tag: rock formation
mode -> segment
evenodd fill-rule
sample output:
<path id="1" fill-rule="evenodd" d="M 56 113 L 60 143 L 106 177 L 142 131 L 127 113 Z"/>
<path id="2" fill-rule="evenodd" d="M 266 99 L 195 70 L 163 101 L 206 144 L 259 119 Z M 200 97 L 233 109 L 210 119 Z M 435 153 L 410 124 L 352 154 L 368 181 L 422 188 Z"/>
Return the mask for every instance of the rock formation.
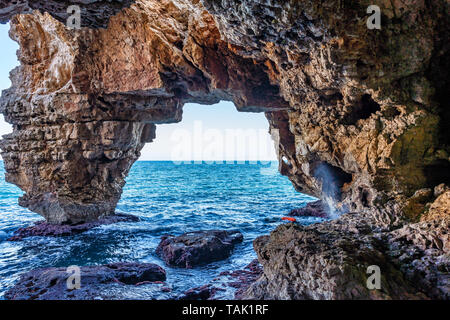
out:
<path id="1" fill-rule="evenodd" d="M 70 288 L 67 283 L 69 281 L 71 285 L 77 285 L 76 281 L 69 278 L 73 273 L 70 269 L 62 268 L 46 268 L 33 270 L 22 275 L 17 284 L 4 295 L 8 300 L 92 300 L 103 296 L 108 299 L 120 299 L 119 293 L 117 289 L 108 293 L 107 287 L 111 285 L 123 286 L 132 285 L 137 285 L 142 282 L 158 282 L 166 280 L 166 271 L 157 265 L 149 263 L 140 264 L 128 262 L 120 262 L 97 266 L 88 266 L 80 268 L 80 281 L 78 289 Z"/>
<path id="2" fill-rule="evenodd" d="M 311 217 L 326 218 L 330 218 L 328 213 L 327 210 L 327 206 L 320 200 L 317 201 L 308 203 L 305 207 L 293 209 L 290 211 L 289 216 L 296 217 Z"/>
<path id="3" fill-rule="evenodd" d="M 368 1 L 194 0 L 95 1 L 91 6 L 81 0 L 83 28 L 77 31 L 64 26 L 65 13 L 51 1 L 0 1 L 0 20 L 11 22 L 11 37 L 19 43 L 20 66 L 11 72 L 12 87 L 2 93 L 0 109 L 15 129 L 0 142 L 8 181 L 17 185 L 25 192 L 19 203 L 45 217 L 49 223 L 86 222 L 113 213 L 129 170 L 145 143 L 154 140 L 156 124 L 181 121 L 183 104 L 189 102 L 210 104 L 223 100 L 233 101 L 239 111 L 266 112 L 272 133 L 277 133 L 281 174 L 287 175 L 298 191 L 321 198 L 340 210 L 356 213 L 363 228 L 387 233 L 406 224 L 422 222 L 420 229 L 432 233 L 439 223 L 431 222 L 449 219 L 450 154 L 448 128 L 450 112 L 445 106 L 449 65 L 449 1 Z M 256 248 L 281 246 L 292 236 L 309 239 L 310 231 L 279 228 L 275 233 L 280 237 Z M 311 285 L 308 292 L 286 293 L 277 297 L 350 297 L 331 288 L 314 293 L 317 287 Z M 375 3 L 381 9 L 381 29 L 368 29 L 367 7 Z M 277 262 L 260 255 L 268 279 Z M 408 283 L 385 291 L 386 296 L 399 297 Z M 331 222 L 324 224 L 339 238 L 347 237 L 344 229 L 335 230 Z M 326 241 L 321 247 L 324 251 L 335 242 L 311 235 L 313 241 Z M 354 261 L 361 257 L 334 248 Z M 438 256 L 448 255 L 448 247 L 441 246 Z M 362 247 L 378 236 L 371 235 L 369 240 L 360 239 Z M 387 255 L 390 251 L 384 247 L 373 253 Z M 416 235 L 418 229 L 412 226 L 408 231 Z M 373 297 L 365 291 L 363 297 Z"/>
<path id="4" fill-rule="evenodd" d="M 138 217 L 131 215 L 120 213 L 116 213 L 116 214 L 104 217 L 94 221 L 75 224 L 52 224 L 45 221 L 38 221 L 34 223 L 34 225 L 15 230 L 13 236 L 8 238 L 9 241 L 19 241 L 24 239 L 24 238 L 36 236 L 50 236 L 54 237 L 65 236 L 69 236 L 81 233 L 101 225 L 107 225 L 122 222 L 139 222 L 140 220 Z"/>

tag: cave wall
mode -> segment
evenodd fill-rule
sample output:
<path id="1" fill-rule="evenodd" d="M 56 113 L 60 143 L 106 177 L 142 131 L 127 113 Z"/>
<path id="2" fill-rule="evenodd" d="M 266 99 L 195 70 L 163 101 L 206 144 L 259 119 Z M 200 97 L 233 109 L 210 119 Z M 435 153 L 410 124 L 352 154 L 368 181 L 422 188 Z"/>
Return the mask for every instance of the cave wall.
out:
<path id="1" fill-rule="evenodd" d="M 272 130 L 279 130 L 280 171 L 289 178 L 298 191 L 319 197 L 330 197 L 339 209 L 373 217 L 378 224 L 390 225 L 427 219 L 426 209 L 436 197 L 435 188 L 443 183 L 449 184 L 448 110 L 445 105 L 445 91 L 448 86 L 448 5 L 446 1 L 436 1 L 432 4 L 422 1 L 288 1 L 138 0 L 133 3 L 95 1 L 97 6 L 107 8 L 102 15 L 87 5 L 81 7 L 85 29 L 73 30 L 65 27 L 60 7 L 28 1 L 23 10 L 4 1 L 0 13 L 1 21 L 11 20 L 11 37 L 20 44 L 19 59 L 22 64 L 11 73 L 13 87 L 3 92 L 0 107 L 7 121 L 13 124 L 13 133 L 4 137 L 1 144 L 7 179 L 26 192 L 19 202 L 54 223 L 91 220 L 113 212 L 128 173 L 144 144 L 154 138 L 156 124 L 181 121 L 183 104 L 189 102 L 212 104 L 222 100 L 234 101 L 239 111 L 265 112 Z M 371 4 L 379 4 L 382 14 L 382 30 L 369 30 L 366 25 L 366 8 Z M 13 15 L 36 8 L 43 9 L 29 14 Z"/>

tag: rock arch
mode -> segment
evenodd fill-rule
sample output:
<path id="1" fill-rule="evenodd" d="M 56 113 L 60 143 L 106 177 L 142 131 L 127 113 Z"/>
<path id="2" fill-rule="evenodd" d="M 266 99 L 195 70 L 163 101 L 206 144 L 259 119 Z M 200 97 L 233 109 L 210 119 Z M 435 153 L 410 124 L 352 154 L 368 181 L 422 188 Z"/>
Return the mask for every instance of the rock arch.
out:
<path id="1" fill-rule="evenodd" d="M 430 7 L 421 2 L 394 6 L 390 3 L 380 2 L 385 32 L 367 29 L 365 22 L 366 2 L 354 1 L 351 6 L 343 7 L 342 2 L 330 0 L 320 5 L 315 1 L 246 1 L 138 0 L 112 2 L 97 1 L 96 6 L 107 8 L 101 19 L 97 10 L 84 10 L 86 29 L 72 30 L 65 27 L 61 8 L 26 0 L 26 9 L 5 5 L 10 11 L 0 11 L 2 21 L 11 18 L 11 37 L 20 44 L 19 58 L 21 65 L 11 73 L 13 87 L 3 92 L 0 105 L 6 120 L 13 124 L 13 132 L 3 138 L 1 145 L 7 180 L 26 191 L 19 203 L 42 215 L 51 223 L 88 221 L 113 213 L 129 170 L 145 143 L 153 140 L 157 124 L 181 121 L 183 103 L 192 102 L 211 104 L 223 100 L 233 101 L 240 111 L 265 112 L 271 127 L 280 131 L 280 171 L 290 178 L 297 190 L 316 196 L 322 196 L 323 184 L 314 172 L 321 163 L 336 170 L 344 178 L 339 185 L 339 202 L 350 209 L 373 217 L 381 224 L 392 224 L 406 219 L 417 220 L 419 215 L 406 210 L 417 190 L 449 182 L 429 178 L 428 168 L 436 166 L 448 169 L 448 147 L 441 141 L 447 117 L 438 96 L 445 86 L 437 85 L 432 75 L 446 63 L 445 56 L 448 46 L 438 34 L 445 31 L 445 0 Z M 38 7 L 44 11 L 12 16 L 12 13 L 27 12 Z M 111 15 L 107 28 L 105 20 Z"/>

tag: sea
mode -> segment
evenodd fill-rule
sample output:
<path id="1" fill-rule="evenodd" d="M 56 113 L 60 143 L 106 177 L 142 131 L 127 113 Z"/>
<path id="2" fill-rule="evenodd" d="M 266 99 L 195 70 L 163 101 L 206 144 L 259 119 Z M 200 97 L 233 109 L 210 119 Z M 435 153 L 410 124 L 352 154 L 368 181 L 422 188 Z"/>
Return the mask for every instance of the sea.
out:
<path id="1" fill-rule="evenodd" d="M 98 227 L 78 235 L 62 237 L 32 237 L 16 242 L 6 241 L 16 229 L 28 226 L 43 218 L 39 215 L 19 206 L 18 199 L 23 193 L 19 188 L 4 181 L 4 166 L 0 163 L 0 299 L 4 299 L 4 293 L 16 283 L 22 273 L 38 268 L 97 265 L 125 261 L 155 263 L 163 267 L 167 273 L 166 284 L 133 286 L 110 286 L 95 298 L 140 299 L 175 299 L 189 289 L 207 284 L 220 278 L 221 272 L 242 269 L 257 257 L 251 244 L 255 238 L 268 234 L 285 221 L 280 220 L 292 209 L 302 207 L 316 199 L 296 191 L 289 180 L 278 172 L 276 162 L 184 163 L 175 163 L 168 161 L 137 161 L 130 171 L 117 211 L 141 217 L 139 222 L 126 222 Z M 189 269 L 168 267 L 156 254 L 155 250 L 164 234 L 178 235 L 188 232 L 213 229 L 238 230 L 244 235 L 244 241 L 236 246 L 232 254 L 228 259 Z M 232 287 L 219 292 L 218 299 L 232 299 L 234 294 Z M 306 225 L 321 222 L 320 218 L 300 218 L 299 223 Z M 162 285 L 170 290 L 160 290 Z"/>

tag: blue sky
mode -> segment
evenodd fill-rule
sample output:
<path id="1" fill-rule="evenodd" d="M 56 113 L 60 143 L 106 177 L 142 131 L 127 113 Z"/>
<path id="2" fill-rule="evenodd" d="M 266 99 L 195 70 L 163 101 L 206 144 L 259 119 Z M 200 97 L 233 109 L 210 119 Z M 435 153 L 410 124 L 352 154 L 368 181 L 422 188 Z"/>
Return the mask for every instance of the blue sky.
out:
<path id="1" fill-rule="evenodd" d="M 268 123 L 263 113 L 238 113 L 232 102 L 222 102 L 212 106 L 193 104 L 184 105 L 183 121 L 177 124 L 158 125 L 156 133 L 156 140 L 144 147 L 140 160 L 173 160 L 174 146 L 182 144 L 190 144 L 192 149 L 196 149 L 196 151 L 185 153 L 183 160 L 234 160 L 276 160 L 274 148 L 265 148 L 270 138 L 268 131 Z M 19 64 L 16 57 L 18 46 L 8 35 L 9 25 L 0 25 L 0 41 L 1 51 L 0 78 L 0 90 L 10 88 L 9 71 Z M 221 140 L 226 140 L 229 134 L 239 134 L 239 130 L 244 130 L 250 134 L 255 133 L 259 141 L 249 138 L 246 144 L 247 150 L 257 143 L 263 145 L 262 150 L 251 154 L 243 155 L 225 143 L 228 147 L 223 147 L 223 152 L 213 152 L 225 144 Z M 11 132 L 11 126 L 5 122 L 2 115 L 0 115 L 0 135 Z M 180 136 L 190 138 L 187 140 L 173 139 Z M 197 134 L 200 127 L 202 135 Z M 207 151 L 213 149 L 212 153 Z"/>

